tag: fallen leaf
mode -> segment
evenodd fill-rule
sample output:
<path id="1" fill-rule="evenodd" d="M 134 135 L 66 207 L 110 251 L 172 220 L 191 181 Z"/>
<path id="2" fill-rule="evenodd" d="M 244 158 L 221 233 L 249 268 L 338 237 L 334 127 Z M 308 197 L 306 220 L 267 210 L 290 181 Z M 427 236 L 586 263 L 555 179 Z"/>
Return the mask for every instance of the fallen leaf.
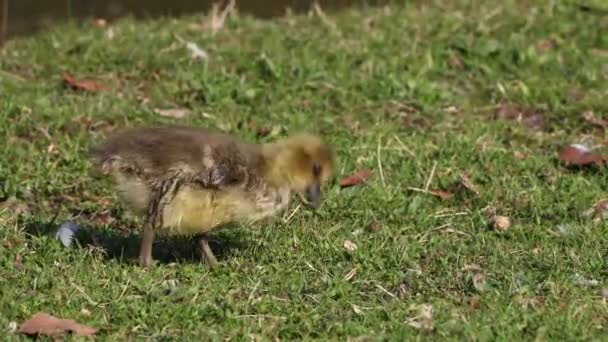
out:
<path id="1" fill-rule="evenodd" d="M 593 111 L 587 111 L 583 113 L 582 114 L 583 119 L 593 125 L 604 129 L 608 127 L 608 121 L 598 117 L 596 117 Z"/>
<path id="2" fill-rule="evenodd" d="M 418 307 L 418 315 L 412 318 L 408 319 L 408 325 L 409 325 L 417 329 L 427 330 L 431 330 L 433 327 L 432 305 L 428 304 L 423 304 Z"/>
<path id="3" fill-rule="evenodd" d="M 473 184 L 469 177 L 465 174 L 461 174 L 461 183 L 463 187 L 472 192 L 478 197 L 480 196 L 480 192 L 475 184 Z"/>
<path id="4" fill-rule="evenodd" d="M 466 297 L 464 300 L 465 304 L 472 310 L 478 310 L 480 307 L 480 296 L 478 295 L 473 295 L 475 296 Z"/>
<path id="5" fill-rule="evenodd" d="M 22 256 L 18 253 L 15 257 L 13 264 L 16 269 L 20 269 L 23 268 L 23 263 Z"/>
<path id="6" fill-rule="evenodd" d="M 371 171 L 366 169 L 367 170 L 362 170 L 355 173 L 347 177 L 340 180 L 339 184 L 342 188 L 347 187 L 348 187 L 360 184 L 364 182 L 368 179 L 371 174 Z"/>
<path id="7" fill-rule="evenodd" d="M 154 109 L 154 111 L 161 116 L 165 117 L 169 117 L 179 119 L 181 119 L 191 115 L 192 113 L 190 110 L 181 108 L 169 109 L 159 109 L 158 108 Z"/>
<path id="8" fill-rule="evenodd" d="M 480 272 L 473 274 L 472 279 L 473 285 L 475 289 L 479 292 L 483 292 L 485 289 L 486 283 L 484 274 Z"/>
<path id="9" fill-rule="evenodd" d="M 601 165 L 605 162 L 606 158 L 604 156 L 591 152 L 589 148 L 583 145 L 579 144 L 572 144 L 564 147 L 560 150 L 559 154 L 559 158 L 565 165 L 570 166 L 583 166 L 592 164 Z"/>
<path id="10" fill-rule="evenodd" d="M 588 217 L 593 216 L 597 219 L 604 219 L 608 218 L 608 199 L 604 199 L 597 202 L 589 209 L 584 212 L 583 213 L 584 216 Z"/>
<path id="11" fill-rule="evenodd" d="M 63 83 L 68 86 L 74 90 L 81 91 L 96 92 L 100 91 L 104 89 L 104 87 L 98 84 L 96 81 L 84 79 L 80 80 L 76 80 L 73 76 L 66 72 L 63 75 Z"/>
<path id="12" fill-rule="evenodd" d="M 520 160 L 524 160 L 526 157 L 527 156 L 523 153 L 519 151 L 514 151 L 513 154 L 514 158 Z"/>
<path id="13" fill-rule="evenodd" d="M 454 194 L 448 191 L 439 189 L 437 190 L 429 190 L 429 193 L 443 200 L 448 200 L 454 197 Z"/>
<path id="14" fill-rule="evenodd" d="M 343 247 L 350 252 L 351 252 L 355 251 L 358 247 L 355 243 L 350 240 L 345 240 L 343 244 Z"/>
<path id="15" fill-rule="evenodd" d="M 496 118 L 505 120 L 514 121 L 521 123 L 530 128 L 538 130 L 543 130 L 546 126 L 546 122 L 544 114 L 536 110 L 529 108 L 521 108 L 517 106 L 509 104 L 501 104 L 496 107 L 495 112 Z"/>
<path id="16" fill-rule="evenodd" d="M 510 228 L 511 224 L 511 221 L 509 217 L 497 215 L 494 215 L 491 219 L 491 223 L 494 230 L 501 231 L 501 232 L 506 231 Z"/>
<path id="17" fill-rule="evenodd" d="M 69 319 L 60 319 L 43 312 L 38 312 L 29 319 L 20 325 L 18 332 L 29 335 L 45 335 L 50 336 L 62 334 L 67 331 L 71 331 L 76 334 L 82 336 L 93 336 L 97 331 L 97 329 L 80 324 L 73 320 Z"/>
<path id="18" fill-rule="evenodd" d="M 382 224 L 378 221 L 373 221 L 373 222 L 369 224 L 368 229 L 371 232 L 379 232 L 381 229 L 382 231 Z"/>

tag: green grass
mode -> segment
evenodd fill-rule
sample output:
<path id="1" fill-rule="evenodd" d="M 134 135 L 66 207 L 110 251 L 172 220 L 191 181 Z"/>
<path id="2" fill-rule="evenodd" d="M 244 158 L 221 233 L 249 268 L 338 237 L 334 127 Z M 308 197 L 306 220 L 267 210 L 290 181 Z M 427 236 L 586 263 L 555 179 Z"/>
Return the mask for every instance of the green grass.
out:
<path id="1" fill-rule="evenodd" d="M 608 308 L 600 290 L 608 284 L 606 223 L 582 214 L 605 196 L 608 181 L 602 168 L 566 169 L 556 159 L 561 145 L 583 141 L 605 152 L 606 132 L 583 120 L 581 113 L 592 110 L 598 118 L 608 113 L 608 18 L 600 0 L 582 7 L 570 2 L 521 0 L 414 4 L 347 10 L 322 19 L 317 16 L 296 16 L 267 21 L 234 15 L 216 35 L 191 30 L 189 25 L 205 20 L 202 16 L 141 22 L 125 19 L 101 29 L 88 23 L 64 25 L 33 37 L 11 41 L 0 51 L 0 198 L 15 200 L 0 216 L 0 334 L 13 341 L 25 338 L 10 331 L 10 322 L 21 322 L 39 310 L 100 328 L 99 340 L 261 339 L 380 340 L 423 339 L 474 340 L 586 340 L 606 338 Z M 325 205 L 316 213 L 299 209 L 290 220 L 219 231 L 214 245 L 224 266 L 212 272 L 198 261 L 193 241 L 160 239 L 155 247 L 156 266 L 147 272 L 132 263 L 137 254 L 139 221 L 117 204 L 107 180 L 90 177 L 87 150 L 115 128 L 170 123 L 215 127 L 254 141 L 269 141 L 275 136 L 257 137 L 258 128 L 274 129 L 280 135 L 305 129 L 322 133 L 336 149 L 338 166 L 334 179 L 325 191 Z M 494 107 L 503 102 L 543 114 L 547 125 L 541 129 L 494 118 Z M 87 228 L 79 247 L 65 248 L 51 236 L 60 222 L 74 219 Z M 97 80 L 109 89 L 95 94 L 74 92 L 61 86 L 62 71 Z M 367 184 L 340 190 L 336 180 L 362 169 L 374 170 Z M 513 224 L 505 233 L 489 229 L 491 211 L 512 218 Z M 210 54 L 208 61 L 194 62 L 180 39 L 195 42 Z M 432 326 L 418 328 L 409 324 L 424 305 L 432 305 Z M 160 117 L 153 108 L 188 108 L 194 113 L 183 120 Z M 425 188 L 428 181 L 430 189 L 451 189 L 457 195 L 447 201 L 408 188 Z M 479 187 L 480 196 L 454 187 L 463 172 Z M 583 286 L 575 276 L 598 280 L 599 286 Z M 350 253 L 343 246 L 347 239 L 359 247 Z M 561 234 L 558 225 L 568 225 L 570 234 Z M 15 206 L 26 210 L 15 215 Z"/>

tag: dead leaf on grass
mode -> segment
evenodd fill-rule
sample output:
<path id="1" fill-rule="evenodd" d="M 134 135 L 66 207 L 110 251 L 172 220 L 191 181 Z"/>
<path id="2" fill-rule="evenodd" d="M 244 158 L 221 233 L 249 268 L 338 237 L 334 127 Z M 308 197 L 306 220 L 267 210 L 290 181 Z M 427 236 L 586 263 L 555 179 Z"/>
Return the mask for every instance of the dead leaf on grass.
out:
<path id="1" fill-rule="evenodd" d="M 454 194 L 451 192 L 444 190 L 438 189 L 436 190 L 429 190 L 429 193 L 443 200 L 448 200 L 454 197 Z"/>
<path id="2" fill-rule="evenodd" d="M 18 253 L 15 257 L 13 264 L 16 269 L 22 269 L 23 267 L 23 260 L 21 254 Z"/>
<path id="3" fill-rule="evenodd" d="M 478 295 L 475 295 L 467 297 L 464 298 L 464 302 L 468 307 L 471 310 L 478 310 L 480 307 L 480 296 Z"/>
<path id="4" fill-rule="evenodd" d="M 348 272 L 344 277 L 344 280 L 347 281 L 351 280 L 356 274 L 357 270 L 358 269 L 354 268 Z"/>
<path id="5" fill-rule="evenodd" d="M 358 249 L 358 247 L 355 243 L 350 240 L 345 240 L 343 244 L 343 246 L 347 251 L 352 252 Z"/>
<path id="6" fill-rule="evenodd" d="M 600 166 L 604 163 L 606 159 L 604 156 L 594 153 L 592 153 L 590 149 L 584 145 L 578 144 L 572 144 L 563 147 L 559 153 L 559 158 L 561 162 L 568 166 L 584 166 L 594 164 Z"/>
<path id="7" fill-rule="evenodd" d="M 408 324 L 416 329 L 425 330 L 431 330 L 433 327 L 433 323 L 432 306 L 429 304 L 423 304 L 418 307 L 418 315 L 412 318 L 408 319 Z"/>
<path id="8" fill-rule="evenodd" d="M 514 151 L 513 154 L 514 158 L 518 160 L 522 160 L 526 159 L 526 155 L 522 152 L 518 151 Z"/>
<path id="9" fill-rule="evenodd" d="M 589 209 L 583 212 L 583 215 L 587 217 L 591 217 L 591 216 L 595 217 L 595 219 L 599 220 L 608 218 L 608 199 L 601 199 L 603 200 L 598 201 Z"/>
<path id="10" fill-rule="evenodd" d="M 480 192 L 477 187 L 470 179 L 466 174 L 461 174 L 460 177 L 461 179 L 461 183 L 463 187 L 472 192 L 478 197 L 480 196 Z"/>
<path id="11" fill-rule="evenodd" d="M 88 337 L 93 336 L 97 331 L 97 329 L 80 324 L 73 320 L 69 319 L 60 319 L 43 312 L 38 312 L 29 319 L 20 325 L 18 332 L 29 335 L 40 335 L 55 336 L 70 331 L 78 335 Z"/>
<path id="12" fill-rule="evenodd" d="M 73 76 L 66 72 L 63 75 L 63 83 L 71 88 L 71 89 L 79 91 L 96 92 L 100 91 L 105 88 L 99 84 L 95 81 L 86 79 L 76 80 Z"/>
<path id="13" fill-rule="evenodd" d="M 491 224 L 493 229 L 497 231 L 503 232 L 508 230 L 510 228 L 511 224 L 511 220 L 509 217 L 498 215 L 494 215 L 491 219 Z"/>
<path id="14" fill-rule="evenodd" d="M 537 130 L 542 130 L 546 128 L 546 122 L 545 115 L 539 111 L 531 108 L 525 108 L 517 106 L 510 104 L 499 104 L 495 110 L 495 116 L 499 119 L 519 122 L 529 128 Z"/>
<path id="15" fill-rule="evenodd" d="M 589 123 L 593 125 L 604 129 L 608 127 L 608 121 L 603 119 L 604 118 L 596 117 L 593 111 L 585 111 L 582 115 L 583 119 Z"/>
<path id="16" fill-rule="evenodd" d="M 164 117 L 168 117 L 172 118 L 181 119 L 191 115 L 192 113 L 190 110 L 181 108 L 167 109 L 161 109 L 157 108 L 153 110 L 159 115 Z"/>
<path id="17" fill-rule="evenodd" d="M 486 284 L 485 276 L 482 272 L 478 272 L 472 275 L 472 279 L 473 285 L 476 290 L 481 293 L 485 290 Z"/>
<path id="18" fill-rule="evenodd" d="M 367 170 L 362 170 L 340 180 L 339 185 L 343 188 L 353 186 L 360 184 L 364 182 L 368 179 L 372 172 L 371 171 L 366 169 Z"/>

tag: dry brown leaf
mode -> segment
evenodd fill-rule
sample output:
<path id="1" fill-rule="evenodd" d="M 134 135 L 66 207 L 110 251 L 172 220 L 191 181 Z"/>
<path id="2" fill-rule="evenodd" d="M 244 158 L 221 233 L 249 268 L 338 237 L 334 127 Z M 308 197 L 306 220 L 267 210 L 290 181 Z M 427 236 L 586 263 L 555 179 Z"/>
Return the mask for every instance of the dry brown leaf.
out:
<path id="1" fill-rule="evenodd" d="M 466 297 L 464 300 L 465 304 L 467 305 L 470 310 L 478 310 L 480 307 L 480 296 L 478 295 L 473 295 L 475 296 Z"/>
<path id="2" fill-rule="evenodd" d="M 343 247 L 350 252 L 351 252 L 355 251 L 358 247 L 355 243 L 350 240 L 345 240 L 343 244 Z"/>
<path id="3" fill-rule="evenodd" d="M 18 253 L 15 257 L 13 264 L 16 269 L 22 269 L 23 267 L 23 261 L 22 256 Z"/>
<path id="4" fill-rule="evenodd" d="M 181 119 L 191 115 L 192 112 L 190 110 L 181 108 L 167 109 L 161 109 L 157 108 L 153 110 L 161 116 L 166 117 Z"/>
<path id="5" fill-rule="evenodd" d="M 491 223 L 494 230 L 503 232 L 508 230 L 509 229 L 511 225 L 511 221 L 509 217 L 497 215 L 494 215 L 491 219 Z"/>
<path id="6" fill-rule="evenodd" d="M 593 111 L 587 111 L 581 114 L 584 120 L 593 125 L 604 129 L 608 127 L 608 121 L 607 121 L 602 118 L 596 117 Z"/>
<path id="7" fill-rule="evenodd" d="M 408 325 L 409 325 L 417 329 L 428 330 L 432 330 L 433 326 L 432 306 L 429 304 L 423 304 L 418 307 L 418 315 L 412 318 L 408 319 Z"/>
<path id="8" fill-rule="evenodd" d="M 472 279 L 473 285 L 475 289 L 479 292 L 484 292 L 486 283 L 485 279 L 485 275 L 483 273 L 479 272 L 474 274 L 473 273 Z"/>
<path id="9" fill-rule="evenodd" d="M 463 187 L 472 192 L 478 197 L 480 196 L 480 192 L 477 187 L 470 179 L 466 174 L 461 174 L 461 183 Z"/>
<path id="10" fill-rule="evenodd" d="M 448 191 L 439 189 L 437 190 L 429 190 L 429 193 L 443 200 L 448 200 L 455 196 L 454 195 L 454 194 Z"/>
<path id="11" fill-rule="evenodd" d="M 354 186 L 360 184 L 364 182 L 368 179 L 372 172 L 371 171 L 366 169 L 367 170 L 362 170 L 340 180 L 339 184 L 342 188 L 347 187 Z"/>
<path id="12" fill-rule="evenodd" d="M 369 224 L 368 229 L 371 232 L 379 232 L 381 229 L 382 231 L 382 224 L 378 221 L 373 221 L 373 222 Z"/>
<path id="13" fill-rule="evenodd" d="M 69 319 L 60 319 L 43 312 L 38 312 L 29 319 L 20 325 L 18 332 L 29 335 L 43 335 L 52 336 L 61 334 L 70 331 L 81 336 L 93 336 L 97 331 L 97 329 L 80 324 L 73 320 Z"/>
<path id="14" fill-rule="evenodd" d="M 73 76 L 66 72 L 63 75 L 63 83 L 68 86 L 74 90 L 81 91 L 96 92 L 100 91 L 104 89 L 104 87 L 98 84 L 96 81 L 84 79 L 80 80 L 76 80 Z"/>
<path id="15" fill-rule="evenodd" d="M 517 106 L 510 104 L 501 104 L 496 107 L 495 114 L 496 118 L 505 120 L 514 121 L 524 124 L 527 127 L 537 130 L 543 130 L 546 126 L 546 120 L 544 114 L 536 110 L 529 108 L 521 108 Z"/>
<path id="16" fill-rule="evenodd" d="M 526 157 L 527 156 L 523 153 L 519 151 L 514 151 L 513 154 L 514 158 L 518 160 L 524 160 Z"/>
<path id="17" fill-rule="evenodd" d="M 572 144 L 563 147 L 559 153 L 559 158 L 565 165 L 570 166 L 583 166 L 592 164 L 601 165 L 605 162 L 606 158 L 603 156 L 592 152 L 586 147 L 582 145 L 576 144 Z"/>

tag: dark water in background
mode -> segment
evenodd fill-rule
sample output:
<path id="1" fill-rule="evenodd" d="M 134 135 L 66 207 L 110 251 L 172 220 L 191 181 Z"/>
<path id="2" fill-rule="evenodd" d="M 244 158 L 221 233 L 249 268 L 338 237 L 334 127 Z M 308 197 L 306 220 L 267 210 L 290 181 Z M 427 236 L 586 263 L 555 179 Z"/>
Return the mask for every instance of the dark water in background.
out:
<path id="1" fill-rule="evenodd" d="M 52 24 L 68 19 L 100 18 L 113 19 L 126 15 L 133 15 L 138 18 L 152 18 L 160 16 L 175 16 L 191 14 L 198 12 L 207 12 L 215 1 L 211 0 L 0 0 L 2 15 L 0 19 L 0 40 L 23 35 L 31 34 Z M 254 15 L 261 18 L 270 18 L 283 15 L 289 7 L 294 13 L 309 11 L 314 1 L 302 0 L 237 0 L 236 2 L 239 12 Z M 366 1 L 354 0 L 317 0 L 319 4 L 324 11 L 338 10 L 349 6 L 364 4 L 375 5 L 388 2 L 387 1 L 371 0 Z M 8 7 L 8 11 L 4 10 Z"/>

